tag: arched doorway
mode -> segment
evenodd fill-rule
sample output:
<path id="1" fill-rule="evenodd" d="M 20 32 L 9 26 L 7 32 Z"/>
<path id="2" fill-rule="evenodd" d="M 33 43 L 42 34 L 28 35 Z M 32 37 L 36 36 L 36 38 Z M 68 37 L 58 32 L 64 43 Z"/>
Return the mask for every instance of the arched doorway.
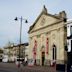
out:
<path id="1" fill-rule="evenodd" d="M 56 60 L 57 56 L 56 46 L 54 44 L 53 47 L 53 58 L 52 56 L 53 60 Z"/>
<path id="2" fill-rule="evenodd" d="M 45 52 L 42 52 L 42 66 L 44 66 L 45 56 Z"/>
<path id="3" fill-rule="evenodd" d="M 52 59 L 51 64 L 52 66 L 56 66 L 56 62 L 57 56 L 56 46 L 54 44 L 52 47 Z"/>

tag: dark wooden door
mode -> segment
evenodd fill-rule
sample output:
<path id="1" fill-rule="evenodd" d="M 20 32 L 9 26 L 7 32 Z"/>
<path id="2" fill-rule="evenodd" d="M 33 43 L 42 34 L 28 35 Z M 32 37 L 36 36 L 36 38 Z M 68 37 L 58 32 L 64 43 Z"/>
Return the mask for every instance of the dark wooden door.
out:
<path id="1" fill-rule="evenodd" d="M 42 67 L 44 65 L 45 57 L 45 52 L 42 52 Z"/>

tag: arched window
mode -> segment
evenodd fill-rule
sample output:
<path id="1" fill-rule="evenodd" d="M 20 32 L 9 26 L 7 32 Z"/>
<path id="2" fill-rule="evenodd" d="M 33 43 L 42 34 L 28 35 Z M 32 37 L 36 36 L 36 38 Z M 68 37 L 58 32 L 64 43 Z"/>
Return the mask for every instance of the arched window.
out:
<path id="1" fill-rule="evenodd" d="M 56 58 L 57 52 L 56 47 L 57 46 L 53 45 L 53 60 L 56 60 L 57 56 Z"/>

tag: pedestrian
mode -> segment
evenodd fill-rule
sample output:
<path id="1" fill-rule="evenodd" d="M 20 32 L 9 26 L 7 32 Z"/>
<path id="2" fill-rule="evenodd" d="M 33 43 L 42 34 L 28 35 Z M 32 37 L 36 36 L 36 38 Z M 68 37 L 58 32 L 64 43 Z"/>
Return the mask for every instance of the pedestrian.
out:
<path id="1" fill-rule="evenodd" d="M 25 57 L 25 65 L 27 65 L 28 61 L 27 57 Z"/>

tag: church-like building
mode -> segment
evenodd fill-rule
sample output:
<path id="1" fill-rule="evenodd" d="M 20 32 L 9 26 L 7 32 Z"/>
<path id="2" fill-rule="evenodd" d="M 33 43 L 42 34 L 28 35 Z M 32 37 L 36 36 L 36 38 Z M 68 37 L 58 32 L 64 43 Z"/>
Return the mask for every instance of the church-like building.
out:
<path id="1" fill-rule="evenodd" d="M 35 21 L 31 27 L 30 25 L 30 28 L 28 32 L 29 34 L 29 52 L 28 59 L 29 57 L 29 62 L 34 62 L 34 64 L 39 65 L 51 65 L 52 62 L 55 62 L 57 64 L 65 64 L 67 57 L 65 49 L 66 44 L 66 40 L 67 36 L 66 33 L 67 33 L 65 25 L 66 19 L 67 18 L 66 15 L 65 11 L 63 11 L 58 14 L 53 15 L 48 12 L 47 11 L 46 7 L 44 6 L 41 13 L 40 14 Z"/>

